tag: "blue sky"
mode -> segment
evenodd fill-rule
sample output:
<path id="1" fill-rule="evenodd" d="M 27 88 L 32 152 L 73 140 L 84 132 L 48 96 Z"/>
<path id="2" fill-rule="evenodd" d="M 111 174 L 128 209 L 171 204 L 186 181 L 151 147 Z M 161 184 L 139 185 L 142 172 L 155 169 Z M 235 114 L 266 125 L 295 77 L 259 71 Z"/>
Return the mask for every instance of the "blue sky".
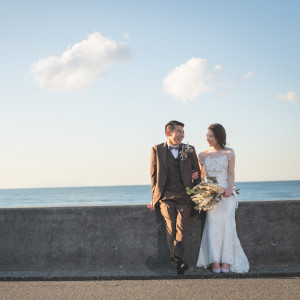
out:
<path id="1" fill-rule="evenodd" d="M 149 159 L 151 146 L 165 141 L 164 126 L 169 120 L 176 119 L 185 123 L 186 136 L 184 141 L 194 145 L 198 153 L 207 147 L 205 137 L 207 125 L 218 122 L 226 128 L 229 146 L 236 151 L 236 181 L 284 180 L 299 180 L 300 117 L 300 40 L 299 1 L 53 1 L 0 1 L 1 62 L 0 77 L 0 111 L 1 139 L 0 178 L 1 188 L 149 184 Z"/>

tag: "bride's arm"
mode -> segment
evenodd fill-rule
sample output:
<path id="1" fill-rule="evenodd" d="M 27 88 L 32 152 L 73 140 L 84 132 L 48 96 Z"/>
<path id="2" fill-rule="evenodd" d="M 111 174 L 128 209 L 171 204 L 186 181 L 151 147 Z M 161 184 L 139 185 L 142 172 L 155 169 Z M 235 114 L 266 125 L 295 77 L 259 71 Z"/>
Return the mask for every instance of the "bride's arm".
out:
<path id="1" fill-rule="evenodd" d="M 205 178 L 206 175 L 203 163 L 202 164 L 200 160 L 199 159 L 199 163 L 201 174 L 201 178 Z"/>
<path id="2" fill-rule="evenodd" d="M 234 153 L 232 153 L 228 163 L 228 188 L 225 190 L 224 195 L 226 197 L 230 197 L 232 195 L 235 178 L 235 170 L 234 172 L 235 166 L 235 157 Z"/>
<path id="3" fill-rule="evenodd" d="M 201 152 L 198 156 L 198 160 L 200 169 L 201 179 L 204 179 L 206 175 L 204 165 L 204 152 Z"/>

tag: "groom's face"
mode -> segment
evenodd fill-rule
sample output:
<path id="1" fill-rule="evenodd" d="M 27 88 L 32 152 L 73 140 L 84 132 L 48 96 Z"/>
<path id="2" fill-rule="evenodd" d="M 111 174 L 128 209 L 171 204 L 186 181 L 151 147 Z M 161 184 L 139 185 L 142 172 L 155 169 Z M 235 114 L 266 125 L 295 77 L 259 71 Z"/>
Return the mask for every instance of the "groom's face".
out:
<path id="1" fill-rule="evenodd" d="M 167 131 L 166 134 L 168 138 L 168 142 L 172 145 L 182 144 L 181 143 L 184 137 L 184 131 L 183 127 L 179 125 L 175 125 L 175 130 L 173 131 Z"/>

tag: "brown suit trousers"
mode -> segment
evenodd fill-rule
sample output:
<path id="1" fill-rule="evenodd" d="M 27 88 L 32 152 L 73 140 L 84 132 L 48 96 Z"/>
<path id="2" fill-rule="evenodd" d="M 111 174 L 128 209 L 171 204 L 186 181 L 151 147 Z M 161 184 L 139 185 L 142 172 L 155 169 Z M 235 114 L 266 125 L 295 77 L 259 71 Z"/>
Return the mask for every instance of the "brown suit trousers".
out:
<path id="1" fill-rule="evenodd" d="M 178 242 L 182 242 L 184 248 L 186 248 L 188 235 L 188 223 L 192 207 L 191 201 L 184 197 L 182 198 L 177 198 L 171 199 L 161 200 L 160 203 L 161 212 L 165 220 L 166 228 L 167 239 L 168 249 L 169 247 L 171 257 L 174 255 L 173 250 L 174 252 L 174 247 Z"/>

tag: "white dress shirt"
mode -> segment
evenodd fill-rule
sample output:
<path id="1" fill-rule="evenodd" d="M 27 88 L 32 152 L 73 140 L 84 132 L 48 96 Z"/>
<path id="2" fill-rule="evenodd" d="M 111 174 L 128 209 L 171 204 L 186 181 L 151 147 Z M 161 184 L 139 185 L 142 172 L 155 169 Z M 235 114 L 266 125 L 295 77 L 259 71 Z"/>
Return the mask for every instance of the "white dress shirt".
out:
<path id="1" fill-rule="evenodd" d="M 179 154 L 179 152 L 178 154 L 179 150 L 173 149 L 169 151 L 173 152 L 172 153 L 175 159 L 177 159 L 177 158 Z M 170 147 L 168 146 L 174 147 L 176 146 L 170 145 L 167 141 L 168 148 Z M 178 146 L 179 148 L 179 145 L 175 145 Z"/>

